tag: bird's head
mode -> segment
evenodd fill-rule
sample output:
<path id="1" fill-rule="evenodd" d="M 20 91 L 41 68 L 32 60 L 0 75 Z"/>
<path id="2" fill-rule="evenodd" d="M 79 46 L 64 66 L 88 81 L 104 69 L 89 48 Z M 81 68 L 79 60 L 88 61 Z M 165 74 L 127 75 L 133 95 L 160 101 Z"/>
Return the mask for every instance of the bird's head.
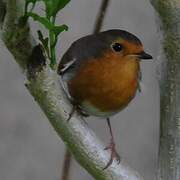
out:
<path id="1" fill-rule="evenodd" d="M 152 56 L 146 53 L 140 40 L 134 35 L 126 31 L 122 30 L 114 29 L 115 30 L 110 30 L 91 35 L 86 36 L 79 39 L 72 43 L 70 47 L 64 55 L 59 65 L 59 69 L 66 67 L 67 70 L 66 64 L 67 65 L 68 63 L 68 68 L 72 63 L 74 66 L 71 66 L 75 68 L 76 63 L 77 67 L 82 63 L 87 61 L 85 60 L 107 60 L 108 63 L 117 60 L 116 62 L 122 62 L 121 60 L 130 64 L 134 63 L 139 63 L 138 60 L 145 59 L 152 59 Z M 104 58 L 105 55 L 108 58 Z M 113 61 L 108 61 L 111 60 Z"/>
<path id="2" fill-rule="evenodd" d="M 145 59 L 152 59 L 152 56 L 146 53 L 140 40 L 134 35 L 126 31 L 122 30 L 109 30 L 107 31 L 106 31 L 99 33 L 100 38 L 103 39 L 104 43 L 106 44 L 106 48 L 117 55 L 122 58 L 129 59 L 138 59 L 136 60 Z"/>

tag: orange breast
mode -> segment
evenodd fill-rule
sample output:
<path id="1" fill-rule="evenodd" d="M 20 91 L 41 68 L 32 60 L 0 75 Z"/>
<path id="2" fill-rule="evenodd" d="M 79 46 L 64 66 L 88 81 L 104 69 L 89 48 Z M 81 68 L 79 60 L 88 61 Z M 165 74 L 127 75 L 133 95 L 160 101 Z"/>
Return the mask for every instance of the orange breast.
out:
<path id="1" fill-rule="evenodd" d="M 101 111 L 117 111 L 121 109 L 127 105 L 134 96 L 138 85 L 139 62 L 134 59 L 125 59 L 127 58 L 120 59 L 120 57 L 114 53 L 108 53 L 100 59 L 93 59 L 89 60 L 82 64 L 78 71 L 76 75 L 68 84 L 69 90 L 72 97 L 79 103 L 86 101 L 93 105 L 93 106 Z"/>

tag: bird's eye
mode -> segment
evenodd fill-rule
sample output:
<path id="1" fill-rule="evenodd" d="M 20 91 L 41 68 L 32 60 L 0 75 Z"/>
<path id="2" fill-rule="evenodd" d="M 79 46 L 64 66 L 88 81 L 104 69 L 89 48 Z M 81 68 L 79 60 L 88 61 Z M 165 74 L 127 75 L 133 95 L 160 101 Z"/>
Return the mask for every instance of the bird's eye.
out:
<path id="1" fill-rule="evenodd" d="M 123 46 L 119 43 L 116 43 L 112 44 L 112 49 L 117 52 L 120 52 L 123 48 Z"/>

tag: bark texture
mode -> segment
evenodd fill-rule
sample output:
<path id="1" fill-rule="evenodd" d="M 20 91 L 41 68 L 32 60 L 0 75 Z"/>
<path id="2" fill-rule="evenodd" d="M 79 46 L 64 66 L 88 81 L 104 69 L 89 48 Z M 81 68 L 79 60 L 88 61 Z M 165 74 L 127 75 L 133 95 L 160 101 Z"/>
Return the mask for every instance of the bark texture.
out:
<path id="1" fill-rule="evenodd" d="M 24 0 L 0 0 L 0 6 L 4 11 L 0 11 L 1 23 L 1 38 L 8 49 L 13 54 L 14 58 L 24 72 L 27 72 L 27 67 L 30 67 L 31 73 L 26 74 L 27 78 L 26 87 L 32 95 L 34 99 L 39 105 L 58 134 L 62 139 L 76 159 L 95 179 L 102 180 L 142 180 L 139 174 L 133 170 L 122 160 L 119 166 L 116 161 L 107 169 L 103 171 L 103 169 L 108 161 L 110 154 L 103 150 L 104 146 L 98 139 L 92 130 L 75 114 L 69 123 L 67 123 L 67 119 L 72 107 L 67 100 L 62 88 L 59 86 L 57 73 L 51 70 L 49 66 L 49 62 L 47 59 L 45 62 L 41 63 L 43 59 L 41 54 L 32 54 L 33 51 L 36 44 L 30 33 L 28 24 L 25 24 L 20 18 L 23 14 Z M 36 64 L 31 64 L 32 62 L 39 62 L 41 66 L 36 70 L 31 67 L 36 67 Z M 1 16 L 2 12 L 6 12 L 5 17 Z M 38 61 L 37 57 L 41 58 Z"/>
<path id="2" fill-rule="evenodd" d="M 159 159 L 158 175 L 157 178 L 159 180 L 180 180 L 180 0 L 151 0 L 152 4 L 155 8 L 158 13 L 159 17 L 158 23 L 163 34 L 162 44 L 164 53 L 167 56 L 165 57 L 160 54 L 160 59 L 157 59 L 161 62 L 161 66 L 160 73 L 161 71 L 160 84 L 160 102 L 161 108 L 160 129 L 160 136 Z"/>

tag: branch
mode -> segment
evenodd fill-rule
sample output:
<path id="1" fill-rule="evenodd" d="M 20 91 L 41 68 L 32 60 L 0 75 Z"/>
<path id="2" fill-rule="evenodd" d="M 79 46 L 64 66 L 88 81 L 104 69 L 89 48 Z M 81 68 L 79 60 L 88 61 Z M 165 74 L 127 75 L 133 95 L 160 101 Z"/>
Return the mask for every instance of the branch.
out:
<path id="1" fill-rule="evenodd" d="M 71 154 L 67 148 L 66 149 L 64 156 L 64 160 L 63 162 L 62 173 L 61 180 L 68 180 L 70 175 L 70 170 L 72 162 L 72 158 Z"/>
<path id="2" fill-rule="evenodd" d="M 110 0 L 102 0 L 102 3 L 100 8 L 99 13 L 96 20 L 94 28 L 93 33 L 98 33 L 100 30 L 102 26 L 105 14 L 106 14 L 107 9 L 110 2 Z"/>
<path id="3" fill-rule="evenodd" d="M 95 179 L 102 180 L 108 180 L 112 179 L 117 180 L 138 180 L 143 179 L 123 161 L 123 159 L 119 166 L 115 161 L 107 170 L 102 170 L 108 162 L 110 155 L 107 151 L 103 151 L 104 147 L 98 139 L 94 133 L 83 121 L 79 119 L 77 115 L 74 115 L 69 123 L 66 121 L 72 108 L 70 104 L 67 100 L 64 93 L 62 88 L 59 86 L 57 73 L 51 70 L 46 59 L 46 65 L 41 66 L 41 68 L 33 74 L 33 77 L 30 77 L 27 73 L 27 79 L 26 86 L 29 91 L 39 105 L 58 134 L 62 139 L 76 159 Z M 31 59 L 35 57 L 37 58 L 39 54 L 32 54 L 32 50 L 34 52 L 35 42 L 30 34 L 28 25 L 22 25 L 19 20 L 23 13 L 22 8 L 24 5 L 25 0 L 6 0 L 6 14 L 5 18 L 3 22 L 3 28 L 1 31 L 1 37 L 7 47 L 14 57 L 16 61 L 25 72 L 28 71 L 27 67 L 28 63 L 41 61 L 41 59 Z M 1 4 L 2 0 L 0 0 Z"/>
<path id="4" fill-rule="evenodd" d="M 152 4 L 155 8 L 159 15 L 161 22 L 159 23 L 161 28 L 163 31 L 163 49 L 167 58 L 163 57 L 160 53 L 161 70 L 160 85 L 160 98 L 161 108 L 160 131 L 160 137 L 159 158 L 159 162 L 158 179 L 169 180 L 180 180 L 180 0 L 151 0 Z"/>

